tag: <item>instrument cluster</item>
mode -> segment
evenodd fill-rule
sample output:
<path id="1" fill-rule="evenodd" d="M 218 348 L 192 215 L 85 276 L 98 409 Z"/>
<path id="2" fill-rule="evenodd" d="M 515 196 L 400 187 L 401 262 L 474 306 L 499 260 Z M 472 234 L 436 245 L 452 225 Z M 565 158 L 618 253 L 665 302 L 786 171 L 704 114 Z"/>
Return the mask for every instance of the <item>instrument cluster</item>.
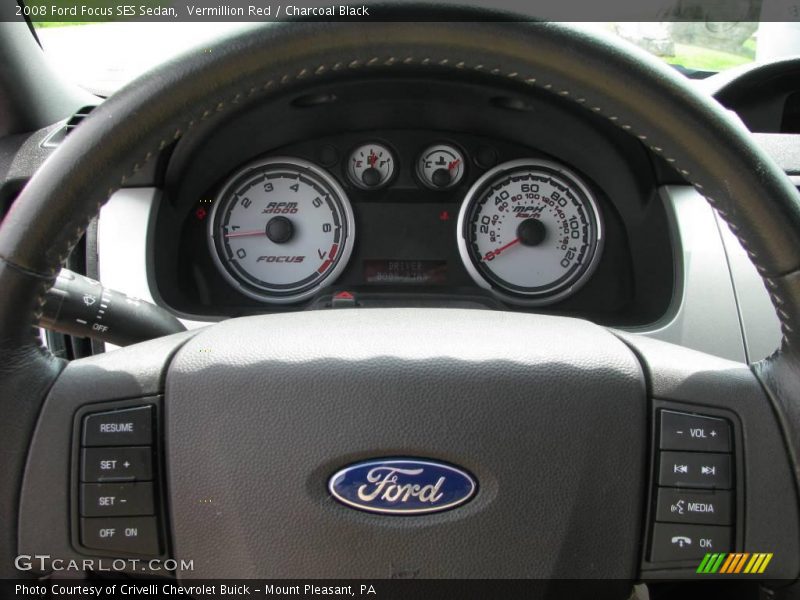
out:
<path id="1" fill-rule="evenodd" d="M 503 302 L 523 306 L 546 306 L 574 294 L 588 281 L 600 261 L 604 243 L 604 213 L 597 186 L 578 171 L 549 157 L 471 140 L 433 140 L 420 144 L 422 136 L 398 132 L 394 144 L 391 139 L 326 140 L 257 158 L 229 174 L 216 187 L 207 224 L 207 248 L 220 275 L 242 295 L 266 304 L 293 304 L 307 300 L 335 285 L 349 268 L 348 282 L 364 286 L 432 286 L 457 282 L 450 270 L 462 274 L 461 280 Z M 351 264 L 357 246 L 360 264 Z"/>
<path id="2" fill-rule="evenodd" d="M 570 315 L 609 325 L 649 325 L 664 317 L 677 296 L 672 224 L 657 187 L 661 172 L 646 147 L 607 121 L 546 94 L 516 92 L 479 81 L 448 81 L 434 78 L 357 78 L 335 85 L 322 84 L 238 109 L 223 120 L 192 129 L 175 145 L 159 173 L 164 193 L 152 219 L 149 266 L 150 288 L 160 304 L 189 319 L 211 320 L 233 316 L 339 307 L 460 307 Z"/>

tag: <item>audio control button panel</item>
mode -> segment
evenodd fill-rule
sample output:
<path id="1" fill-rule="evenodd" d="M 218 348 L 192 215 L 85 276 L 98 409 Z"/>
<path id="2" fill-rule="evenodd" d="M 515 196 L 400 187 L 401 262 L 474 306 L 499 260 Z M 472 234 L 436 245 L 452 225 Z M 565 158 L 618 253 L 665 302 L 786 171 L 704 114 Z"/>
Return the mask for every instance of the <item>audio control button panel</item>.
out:
<path id="1" fill-rule="evenodd" d="M 646 558 L 654 568 L 682 568 L 700 560 L 707 554 L 733 551 L 736 544 L 736 517 L 743 507 L 738 505 L 737 457 L 733 422 L 729 419 L 704 413 L 699 406 L 697 411 L 679 410 L 657 407 L 655 411 L 650 518 L 649 543 Z"/>

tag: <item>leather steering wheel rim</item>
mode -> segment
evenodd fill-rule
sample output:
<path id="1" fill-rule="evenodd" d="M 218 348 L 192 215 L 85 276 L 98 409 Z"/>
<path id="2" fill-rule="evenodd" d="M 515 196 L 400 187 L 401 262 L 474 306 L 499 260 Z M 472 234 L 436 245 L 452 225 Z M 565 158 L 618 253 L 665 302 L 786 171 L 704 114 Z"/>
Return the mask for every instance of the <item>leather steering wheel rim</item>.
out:
<path id="1" fill-rule="evenodd" d="M 35 328 L 43 296 L 64 261 L 104 202 L 147 162 L 197 124 L 222 118 L 229 112 L 277 94 L 340 77 L 387 76 L 424 72 L 446 76 L 469 74 L 506 85 L 546 90 L 602 116 L 636 137 L 673 166 L 717 209 L 740 240 L 765 282 L 782 325 L 783 347 L 754 368 L 771 397 L 790 443 L 789 453 L 796 475 L 800 438 L 800 405 L 798 353 L 800 342 L 800 210 L 796 191 L 779 167 L 754 146 L 744 126 L 717 104 L 693 90 L 688 82 L 656 59 L 624 44 L 557 24 L 508 22 L 384 23 L 359 24 L 312 22 L 257 27 L 171 62 L 140 78 L 104 102 L 53 154 L 22 191 L 0 229 L 0 284 L 5 300 L 0 305 L 0 349 L 6 358 L 0 366 L 0 396 L 5 413 L 16 415 L 13 425 L 4 425 L 7 449 L 1 465 L 9 480 L 0 494 L 0 519 L 13 524 L 27 448 L 41 403 L 64 364 L 41 346 Z M 2 548 L 16 547 L 14 525 L 3 531 Z"/>

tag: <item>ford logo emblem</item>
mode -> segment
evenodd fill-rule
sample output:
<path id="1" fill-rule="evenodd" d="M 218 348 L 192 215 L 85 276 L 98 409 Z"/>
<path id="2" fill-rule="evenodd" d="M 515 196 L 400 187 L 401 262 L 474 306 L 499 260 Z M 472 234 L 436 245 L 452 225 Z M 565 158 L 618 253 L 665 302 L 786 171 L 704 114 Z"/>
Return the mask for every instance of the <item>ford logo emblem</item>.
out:
<path id="1" fill-rule="evenodd" d="M 340 470 L 330 478 L 328 488 L 333 497 L 347 506 L 369 512 L 398 515 L 419 515 L 448 510 L 463 504 L 473 497 L 477 488 L 475 480 L 466 472 L 454 466 L 430 460 L 407 459 L 395 459 L 373 460 L 353 464 Z"/>

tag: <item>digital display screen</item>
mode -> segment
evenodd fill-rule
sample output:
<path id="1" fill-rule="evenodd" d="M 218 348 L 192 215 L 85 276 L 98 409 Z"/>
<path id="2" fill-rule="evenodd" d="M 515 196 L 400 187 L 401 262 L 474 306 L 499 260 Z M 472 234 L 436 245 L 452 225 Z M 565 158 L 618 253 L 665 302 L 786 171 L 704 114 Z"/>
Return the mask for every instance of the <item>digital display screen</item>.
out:
<path id="1" fill-rule="evenodd" d="M 400 259 L 396 260 L 363 260 L 365 283 L 378 284 L 404 284 L 427 285 L 443 284 L 447 282 L 447 262 L 443 260 L 417 260 Z"/>

